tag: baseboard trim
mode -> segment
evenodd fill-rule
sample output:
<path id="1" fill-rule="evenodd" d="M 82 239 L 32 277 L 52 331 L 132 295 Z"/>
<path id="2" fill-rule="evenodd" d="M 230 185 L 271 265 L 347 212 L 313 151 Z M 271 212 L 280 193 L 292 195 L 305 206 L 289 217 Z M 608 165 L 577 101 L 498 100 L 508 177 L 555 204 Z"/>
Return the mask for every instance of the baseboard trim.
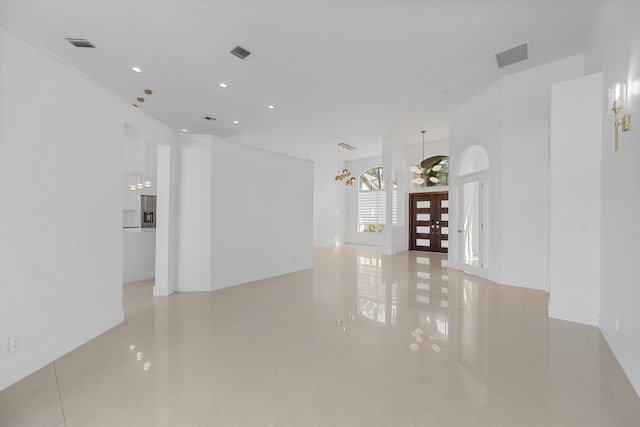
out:
<path id="1" fill-rule="evenodd" d="M 120 309 L 100 319 L 87 326 L 73 332 L 60 340 L 43 347 L 14 361 L 0 369 L 0 390 L 4 389 L 33 373 L 67 353 L 123 322 L 124 320 L 124 310 Z"/>
<path id="2" fill-rule="evenodd" d="M 617 359 L 635 391 L 640 397 L 640 366 L 636 363 L 624 344 L 620 339 L 614 328 L 613 329 L 601 315 L 600 317 L 599 324 L 599 328 L 606 341 Z"/>
<path id="3" fill-rule="evenodd" d="M 281 276 L 306 270 L 313 268 L 312 264 L 308 265 L 302 265 L 297 268 L 284 270 L 285 269 L 268 271 L 260 273 L 252 274 L 241 273 L 237 275 L 224 277 L 215 277 L 212 286 L 212 290 L 216 290 L 231 287 L 265 279 Z"/>
<path id="4" fill-rule="evenodd" d="M 549 317 L 557 319 L 580 323 L 597 327 L 599 324 L 599 315 L 596 313 L 551 305 L 549 307 Z"/>

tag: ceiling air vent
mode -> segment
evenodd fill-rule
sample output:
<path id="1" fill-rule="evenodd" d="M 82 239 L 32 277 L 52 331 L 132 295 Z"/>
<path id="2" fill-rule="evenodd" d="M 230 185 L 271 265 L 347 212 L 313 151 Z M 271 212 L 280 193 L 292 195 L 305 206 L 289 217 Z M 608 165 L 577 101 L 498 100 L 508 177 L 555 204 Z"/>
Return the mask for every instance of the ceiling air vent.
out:
<path id="1" fill-rule="evenodd" d="M 495 55 L 498 67 L 498 68 L 502 68 L 528 59 L 528 43 L 523 44 L 506 50 L 499 53 Z"/>
<path id="2" fill-rule="evenodd" d="M 92 43 L 85 39 L 73 38 L 66 38 L 67 41 L 76 47 L 89 48 L 95 48 L 95 47 Z"/>
<path id="3" fill-rule="evenodd" d="M 241 59 L 244 59 L 251 54 L 251 52 L 245 49 L 240 46 L 236 46 L 230 53 L 237 57 Z"/>

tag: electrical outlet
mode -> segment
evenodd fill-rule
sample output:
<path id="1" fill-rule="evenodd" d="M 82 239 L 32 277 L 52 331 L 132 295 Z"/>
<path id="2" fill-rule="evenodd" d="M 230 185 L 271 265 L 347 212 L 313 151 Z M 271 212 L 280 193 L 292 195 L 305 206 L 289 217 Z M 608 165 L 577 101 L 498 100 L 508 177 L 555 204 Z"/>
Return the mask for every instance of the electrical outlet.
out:
<path id="1" fill-rule="evenodd" d="M 19 334 L 9 337 L 8 353 L 11 354 L 15 353 L 18 349 L 20 341 L 21 336 L 22 335 Z"/>

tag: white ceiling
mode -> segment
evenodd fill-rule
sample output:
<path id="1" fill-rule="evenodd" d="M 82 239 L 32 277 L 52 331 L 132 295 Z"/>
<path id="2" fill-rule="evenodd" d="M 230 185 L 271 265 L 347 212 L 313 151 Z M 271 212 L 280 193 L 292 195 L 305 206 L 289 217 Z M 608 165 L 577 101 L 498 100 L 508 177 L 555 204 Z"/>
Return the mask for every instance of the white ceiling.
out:
<path id="1" fill-rule="evenodd" d="M 428 130 L 427 142 L 448 138 L 448 112 L 501 76 L 583 52 L 598 0 L 264 0 L 170 1 L 148 0 L 108 1 L 48 1 L 0 0 L 0 21 L 45 48 L 131 103 L 140 95 L 148 100 L 140 108 L 174 130 L 188 129 L 189 133 L 220 135 L 258 147 L 312 160 L 327 152 L 336 153 L 336 144 L 343 141 L 358 148 L 353 158 L 380 155 L 382 139 L 389 138 L 398 144 L 420 144 L 422 128 Z M 493 54 L 528 41 L 529 60 L 498 71 Z M 77 49 L 64 40 L 68 37 L 89 39 L 97 49 Z M 253 53 L 243 61 L 229 53 L 238 44 Z M 135 64 L 144 69 L 140 75 L 129 70 Z M 151 97 L 143 94 L 146 87 L 155 91 Z M 215 122 L 203 120 L 204 115 L 218 118 Z M 218 82 L 227 82 L 229 88 L 218 88 Z M 266 109 L 269 103 L 278 106 L 274 111 Z"/>

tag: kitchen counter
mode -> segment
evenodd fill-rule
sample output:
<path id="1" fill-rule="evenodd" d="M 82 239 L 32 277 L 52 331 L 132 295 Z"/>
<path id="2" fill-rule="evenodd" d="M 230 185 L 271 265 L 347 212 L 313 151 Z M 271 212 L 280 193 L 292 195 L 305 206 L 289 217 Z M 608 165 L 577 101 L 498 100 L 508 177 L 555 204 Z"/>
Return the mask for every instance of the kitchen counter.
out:
<path id="1" fill-rule="evenodd" d="M 155 256 L 156 228 L 123 228 L 123 282 L 126 283 L 155 278 Z"/>
<path id="2" fill-rule="evenodd" d="M 154 234 L 156 230 L 155 226 L 154 228 L 149 228 L 131 227 L 123 227 L 123 231 L 131 233 L 141 233 L 154 232 Z"/>

